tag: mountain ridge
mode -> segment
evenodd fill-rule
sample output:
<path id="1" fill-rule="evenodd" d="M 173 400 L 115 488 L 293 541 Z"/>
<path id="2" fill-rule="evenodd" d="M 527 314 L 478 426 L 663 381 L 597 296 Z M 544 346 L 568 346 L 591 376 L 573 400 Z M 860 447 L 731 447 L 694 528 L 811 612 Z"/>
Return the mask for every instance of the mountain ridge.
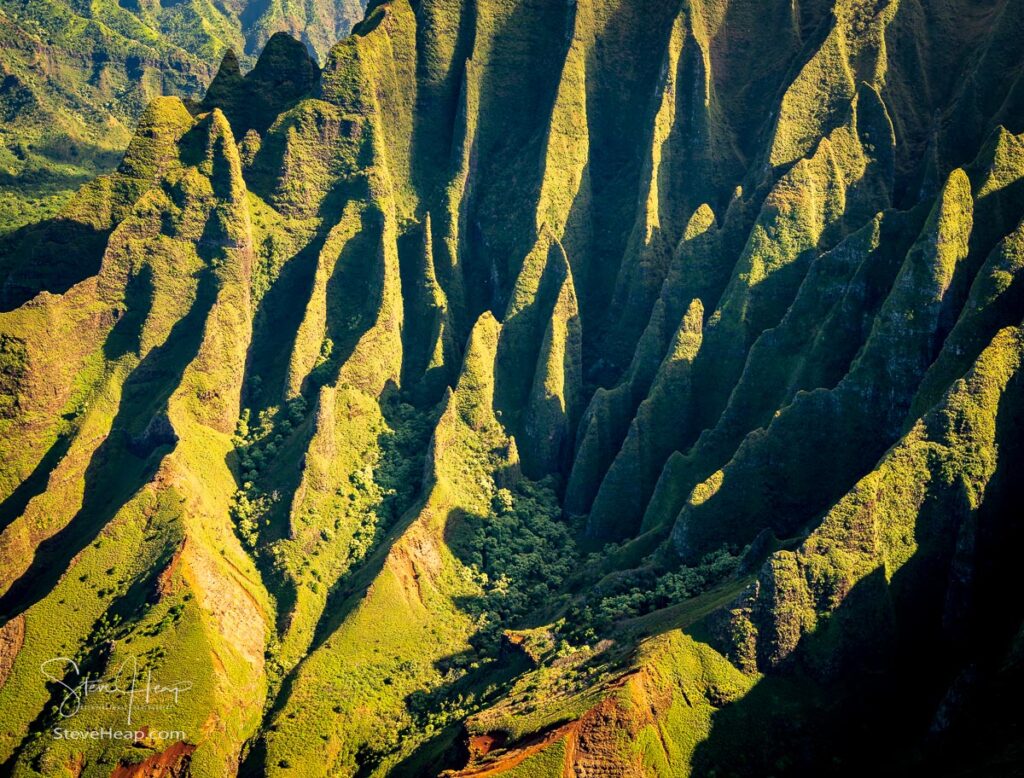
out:
<path id="1" fill-rule="evenodd" d="M 1020 683 L 1021 610 L 1006 598 L 1012 586 L 1022 353 L 1021 232 L 1024 215 L 1024 55 L 1012 40 L 1024 3 L 804 2 L 580 2 L 569 4 L 390 0 L 374 4 L 318 68 L 301 45 L 277 36 L 246 76 L 229 54 L 201 104 L 163 97 L 151 103 L 117 172 L 88 183 L 57 218 L 11 236 L 2 272 L 2 455 L 0 760 L 17 775 L 190 770 L 193 775 L 748 775 L 917 770 L 986 775 L 1020 756 L 1011 720 L 980 751 L 974 719 Z M 33 665 L 62 651 L 104 674 L 134 655 L 164 678 L 195 674 L 192 696 L 166 711 L 144 712 L 148 728 L 185 730 L 183 745 L 76 745 L 47 738 L 59 690 L 39 683 Z M 80 726 L 114 724 L 119 713 L 81 712 Z M 879 766 L 865 739 L 893 754 Z"/>
<path id="2" fill-rule="evenodd" d="M 0 138 L 0 164 L 3 170 L 0 228 L 4 233 L 55 214 L 83 182 L 114 169 L 128 144 L 145 105 L 156 96 L 173 94 L 192 99 L 202 95 L 215 71 L 214 61 L 227 49 L 234 49 L 249 68 L 275 32 L 286 31 L 299 39 L 320 57 L 362 17 L 362 5 L 354 0 L 305 4 L 288 2 L 210 4 L 206 3 L 100 2 L 84 6 L 59 0 L 8 0 L 0 6 L 0 36 L 5 43 L 0 65 L 0 105 L 5 123 Z"/>

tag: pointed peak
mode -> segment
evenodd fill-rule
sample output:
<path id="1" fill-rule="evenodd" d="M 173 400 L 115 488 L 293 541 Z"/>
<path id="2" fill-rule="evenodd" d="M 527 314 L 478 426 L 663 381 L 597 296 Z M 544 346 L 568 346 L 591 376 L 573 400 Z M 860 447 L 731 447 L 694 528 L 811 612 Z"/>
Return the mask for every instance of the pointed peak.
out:
<path id="1" fill-rule="evenodd" d="M 965 197 L 971 199 L 971 186 L 969 178 L 967 174 L 963 168 L 958 167 L 952 171 L 949 175 L 940 197 L 944 205 L 953 196 L 959 200 Z"/>
<path id="2" fill-rule="evenodd" d="M 888 149 L 890 155 L 896 143 L 895 130 L 885 99 L 877 87 L 865 82 L 861 82 L 854 100 L 854 110 L 858 132 L 864 142 L 878 148 Z"/>
<path id="3" fill-rule="evenodd" d="M 1004 124 L 997 124 L 992 132 L 993 137 L 997 138 L 997 143 L 1001 144 L 1005 142 L 1012 142 L 1018 144 L 1024 143 L 1024 133 L 1014 133 L 1007 128 Z"/>
<path id="4" fill-rule="evenodd" d="M 957 264 L 967 256 L 969 238 L 973 227 L 974 211 L 971 182 L 963 168 L 956 168 L 948 176 L 935 202 L 928 220 L 912 250 L 907 256 L 908 272 L 914 272 L 915 263 L 921 263 L 920 267 L 926 268 L 929 280 L 928 284 L 917 282 L 913 288 L 918 292 L 932 284 L 938 284 L 939 299 L 948 287 Z"/>
<path id="5" fill-rule="evenodd" d="M 203 103 L 208 103 L 213 100 L 223 99 L 224 94 L 234 89 L 243 79 L 238 58 L 233 49 L 229 48 L 225 51 L 218 69 L 213 79 L 209 85 Z"/>
<path id="6" fill-rule="evenodd" d="M 501 326 L 491 311 L 485 311 L 473 326 L 466 348 L 461 371 L 454 395 L 456 411 L 467 426 L 479 431 L 493 422 L 494 372 Z"/>
<path id="7" fill-rule="evenodd" d="M 1009 165 L 1015 168 L 1015 172 L 1019 173 L 1020 161 L 1024 154 L 1024 133 L 1018 134 L 1011 133 L 1004 125 L 998 125 L 993 132 L 994 144 L 994 156 L 996 165 Z"/>
<path id="8" fill-rule="evenodd" d="M 473 328 L 471 335 L 471 340 L 479 333 L 496 333 L 500 328 L 500 324 L 492 311 L 486 309 L 479 317 Z"/>
<path id="9" fill-rule="evenodd" d="M 700 299 L 695 298 L 691 301 L 674 334 L 671 345 L 662 366 L 662 371 L 671 365 L 684 361 L 692 362 L 701 347 L 703 336 L 703 324 L 704 308 Z"/>
<path id="10" fill-rule="evenodd" d="M 457 389 L 462 387 L 467 375 L 475 373 L 493 374 L 493 367 L 497 349 L 498 340 L 501 330 L 501 325 L 492 312 L 488 310 L 482 313 L 472 328 L 466 348 L 462 373 Z"/>
<path id="11" fill-rule="evenodd" d="M 319 71 L 318 66 L 305 45 L 285 32 L 277 32 L 269 39 L 261 52 L 252 72 L 253 77 L 265 80 L 267 75 L 274 77 L 284 76 L 293 81 L 298 77 L 303 80 L 307 79 L 314 80 Z"/>
<path id="12" fill-rule="evenodd" d="M 295 53 L 307 51 L 305 45 L 288 33 L 283 31 L 279 31 L 274 33 L 269 37 L 260 56 L 267 53 L 288 52 Z"/>
<path id="13" fill-rule="evenodd" d="M 704 311 L 704 307 L 700 299 L 694 298 L 689 305 L 687 310 L 682 320 L 681 329 L 686 332 L 692 334 L 700 334 L 702 331 Z"/>
<path id="14" fill-rule="evenodd" d="M 982 198 L 1004 188 L 1020 179 L 1024 174 L 1024 134 L 1015 135 L 1002 125 L 997 125 L 989 135 L 975 159 L 968 168 L 976 186 L 977 198 Z"/>
<path id="15" fill-rule="evenodd" d="M 716 226 L 716 217 L 710 205 L 706 203 L 702 203 L 694 212 L 691 216 L 684 231 L 683 240 L 691 240 Z"/>
<path id="16" fill-rule="evenodd" d="M 219 107 L 215 107 L 209 114 L 209 125 L 211 137 L 218 136 L 222 136 L 228 138 L 233 138 L 229 121 L 224 113 Z"/>
<path id="17" fill-rule="evenodd" d="M 219 67 L 214 77 L 208 86 L 202 104 L 206 108 L 227 101 L 243 81 L 237 56 L 233 49 L 228 48 L 224 54 Z"/>
<path id="18" fill-rule="evenodd" d="M 154 99 L 147 105 L 139 119 L 138 132 L 165 129 L 176 129 L 187 130 L 193 123 L 193 118 L 180 98 L 176 96 L 162 96 Z"/>
<path id="19" fill-rule="evenodd" d="M 244 199 L 246 192 L 240 156 L 229 121 L 223 112 L 218 108 L 214 108 L 205 119 L 207 137 L 206 144 L 206 158 L 201 170 L 210 176 L 216 194 L 220 197 L 236 203 Z"/>
<path id="20" fill-rule="evenodd" d="M 150 102 L 140 117 L 136 131 L 122 160 L 119 170 L 124 174 L 139 178 L 147 178 L 156 174 L 167 160 L 176 158 L 178 154 L 177 143 L 194 125 L 195 120 L 179 97 L 158 97 Z"/>
<path id="21" fill-rule="evenodd" d="M 946 242 L 940 237 L 937 241 L 935 233 L 950 230 L 960 233 L 965 225 L 969 233 L 973 207 L 972 186 L 968 176 L 963 168 L 956 168 L 950 172 L 938 193 L 933 205 L 927 222 L 918 239 L 919 244 L 934 245 L 941 250 Z M 942 252 L 928 251 L 929 255 Z"/>
<path id="22" fill-rule="evenodd" d="M 422 264 L 420 271 L 423 280 L 438 293 L 444 295 L 437 281 L 433 244 L 432 226 L 430 213 L 428 211 L 420 228 L 422 232 L 422 252 L 421 256 Z"/>
<path id="23" fill-rule="evenodd" d="M 241 73 L 239 60 L 233 48 L 228 47 L 225 51 L 218 69 L 217 76 L 234 77 L 241 78 Z"/>
<path id="24" fill-rule="evenodd" d="M 280 33 L 272 36 L 262 51 L 256 64 L 247 74 L 241 76 L 237 66 L 237 59 L 233 52 L 226 53 L 220 69 L 210 85 L 202 102 L 203 109 L 218 107 L 224 111 L 239 139 L 250 129 L 256 129 L 262 136 L 279 114 L 313 92 L 319 77 L 319 69 L 304 45 L 286 34 Z"/>
<path id="25" fill-rule="evenodd" d="M 432 268 L 433 264 L 433 238 L 431 214 L 428 211 L 425 215 L 424 219 L 420 227 L 422 231 L 424 249 Z"/>

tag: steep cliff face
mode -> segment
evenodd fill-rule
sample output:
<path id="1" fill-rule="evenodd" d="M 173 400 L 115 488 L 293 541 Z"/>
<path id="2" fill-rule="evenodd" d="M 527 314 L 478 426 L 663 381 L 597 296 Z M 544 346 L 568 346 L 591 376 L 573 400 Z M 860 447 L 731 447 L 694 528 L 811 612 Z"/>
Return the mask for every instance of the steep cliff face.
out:
<path id="1" fill-rule="evenodd" d="M 234 54 L 225 57 L 202 103 L 151 102 L 117 171 L 89 182 L 56 217 L 9 237 L 0 273 L 0 761 L 18 774 L 368 775 L 651 776 L 855 773 L 872 769 L 997 772 L 1021 756 L 1015 720 L 984 717 L 1020 685 L 1023 608 L 1010 597 L 1019 542 L 1024 281 L 1024 2 L 874 2 L 393 0 L 379 3 L 317 66 L 301 44 L 277 35 L 244 77 Z M 139 743 L 55 739 L 51 729 L 123 725 L 124 706 L 65 713 L 62 687 L 39 679 L 40 662 L 73 656 L 80 671 L 109 678 L 131 660 L 163 682 L 189 681 L 172 705 L 138 707 Z M 183 732 L 174 746 L 151 733 Z"/>

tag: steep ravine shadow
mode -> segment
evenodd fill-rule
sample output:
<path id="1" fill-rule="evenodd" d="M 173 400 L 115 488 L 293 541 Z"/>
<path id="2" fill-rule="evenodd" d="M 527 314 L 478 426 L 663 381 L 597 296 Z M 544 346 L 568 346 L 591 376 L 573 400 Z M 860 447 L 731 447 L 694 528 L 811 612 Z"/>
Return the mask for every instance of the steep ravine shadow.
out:
<path id="1" fill-rule="evenodd" d="M 206 269 L 200 276 L 193 305 L 187 314 L 174 324 L 166 341 L 149 352 L 125 381 L 119 406 L 108 435 L 94 452 L 86 469 L 82 506 L 65 527 L 38 545 L 31 564 L 0 598 L 0 621 L 5 622 L 27 610 L 50 592 L 67 570 L 75 556 L 93 540 L 131 496 L 147 483 L 177 441 L 166 418 L 169 398 L 177 388 L 187 367 L 198 354 L 204 334 L 203 324 L 216 299 L 218 281 L 213 271 Z M 156 423 L 161 418 L 167 423 Z"/>
<path id="2" fill-rule="evenodd" d="M 543 178 L 544 133 L 534 124 L 537 117 L 545 117 L 544 128 L 555 104 L 560 71 L 570 44 L 565 35 L 575 10 L 558 3 L 515 4 L 504 18 L 496 18 L 492 36 L 495 40 L 511 38 L 519 42 L 512 52 L 496 46 L 486 67 L 479 67 L 479 112 L 471 176 L 473 196 L 465 204 L 464 250 L 460 260 L 463 267 L 467 322 L 475 321 L 485 310 L 502 311 L 522 261 L 532 247 L 537 199 Z M 522 68 L 522 61 L 531 61 L 529 73 Z M 537 73 L 547 74 L 550 78 L 536 78 Z"/>
<path id="3" fill-rule="evenodd" d="M 507 432 L 521 439 L 522 418 L 529 404 L 529 396 L 534 379 L 545 333 L 551 319 L 560 289 L 566 278 L 565 270 L 559 265 L 558 255 L 563 249 L 553 240 L 548 248 L 544 266 L 537 284 L 537 290 L 528 303 L 504 319 L 495 362 L 495 385 L 494 408 Z M 528 459 L 530 453 L 523 451 Z M 538 477 L 545 475 L 534 473 Z"/>
<path id="4" fill-rule="evenodd" d="M 23 480 L 7 498 L 0 503 L 0 533 L 21 516 L 31 500 L 46 491 L 50 475 L 69 450 L 74 438 L 74 434 L 60 434 L 40 460 L 30 475 Z"/>
<path id="5" fill-rule="evenodd" d="M 397 239 L 403 310 L 402 329 L 402 357 L 401 384 L 407 391 L 410 401 L 418 407 L 430 407 L 438 401 L 445 385 L 451 380 L 452 366 L 448 363 L 454 359 L 448 347 L 453 339 L 451 332 L 444 333 L 443 328 L 452 324 L 452 309 L 440 306 L 434 296 L 427 260 L 433 260 L 426 223 L 407 229 Z M 441 365 L 430 366 L 434 353 L 434 345 L 441 340 L 444 359 Z"/>
<path id="6" fill-rule="evenodd" d="M 310 658 L 344 622 L 366 595 L 373 582 L 381 572 L 393 545 L 416 517 L 425 503 L 425 499 L 421 499 L 386 536 L 385 540 L 354 569 L 337 581 L 328 596 L 327 601 L 316 627 L 313 640 L 305 655 Z M 266 744 L 264 734 L 264 726 L 239 768 L 239 777 L 244 778 L 257 778 L 266 774 Z M 286 675 L 273 701 L 264 714 L 264 722 L 270 722 L 284 707 L 291 696 L 297 676 L 304 663 L 304 658 Z"/>
<path id="7" fill-rule="evenodd" d="M 415 478 L 410 487 L 410 502 L 407 507 L 388 505 L 383 501 L 374 508 L 377 513 L 375 532 L 369 552 L 356 561 L 332 583 L 323 609 L 317 621 L 312 640 L 304 656 L 309 658 L 331 638 L 366 595 L 370 587 L 382 571 L 392 547 L 424 509 L 432 485 Z M 266 725 L 284 708 L 291 696 L 297 676 L 304 663 L 305 657 L 289 670 L 265 711 L 263 718 L 264 725 L 258 731 L 239 769 L 239 776 L 255 778 L 265 775 L 267 754 L 265 736 Z M 377 441 L 382 453 L 381 462 L 383 466 L 399 463 L 403 459 L 391 446 L 396 434 L 387 430 L 379 436 Z M 384 394 L 394 400 L 396 388 L 390 383 Z M 420 456 L 425 455 L 428 445 L 417 445 L 415 450 Z M 381 406 L 388 423 L 392 424 L 385 401 Z M 278 627 L 289 616 L 282 606 Z M 433 430 L 437 420 L 436 413 L 432 412 L 429 430 Z M 420 466 L 412 469 L 413 474 L 423 473 L 422 462 Z M 381 478 L 380 472 L 374 469 L 375 478 Z"/>
<path id="8" fill-rule="evenodd" d="M 248 350 L 243 383 L 245 405 L 256 408 L 264 408 L 275 404 L 283 396 L 290 356 L 304 312 L 303 306 L 294 304 L 294 300 L 308 300 L 315 276 L 318 256 L 326 239 L 327 231 L 322 229 L 316 236 L 283 265 L 277 278 L 260 301 L 253 317 L 253 338 Z M 254 343 L 261 343 L 260 349 L 252 347 Z"/>
<path id="9" fill-rule="evenodd" d="M 98 230 L 81 222 L 59 217 L 42 223 L 25 226 L 0 239 L 0 312 L 12 311 L 44 291 L 62 295 L 76 284 L 99 271 L 110 230 Z"/>
<path id="10" fill-rule="evenodd" d="M 821 775 L 825 765 L 830 775 L 912 775 L 921 757 L 944 745 L 930 732 L 943 699 L 954 680 L 979 657 L 1003 657 L 1024 613 L 1019 602 L 1008 609 L 1005 596 L 995 596 L 989 587 L 1014 579 L 1008 554 L 969 557 L 975 575 L 990 581 L 972 600 L 975 617 L 950 628 L 952 584 L 959 579 L 955 559 L 959 537 L 984 515 L 1005 525 L 1012 513 L 1004 511 L 1015 489 L 1008 472 L 1020 470 L 1020 444 L 1011 457 L 1001 457 L 980 511 L 971 515 L 959 482 L 928 498 L 921 507 L 915 528 L 916 553 L 887 582 L 881 566 L 852 587 L 837 610 L 822 619 L 814 631 L 804 635 L 791 655 L 776 668 L 769 670 L 747 695 L 713 713 L 710 736 L 695 749 L 692 766 L 695 775 L 726 774 L 739 776 L 786 775 Z M 693 631 L 696 638 L 719 642 L 705 623 Z M 1005 396 L 999 414 L 1015 412 Z"/>
<path id="11" fill-rule="evenodd" d="M 433 49 L 430 44 L 450 31 L 443 27 L 444 11 L 438 12 L 438 28 L 429 24 L 436 19 L 427 16 L 432 4 L 419 3 L 415 10 L 417 21 L 415 28 L 417 61 L 416 76 L 419 87 L 416 93 L 416 110 L 412 113 L 413 127 L 409 142 L 409 158 L 412 162 L 410 173 L 414 187 L 424 198 L 429 212 L 439 212 L 453 157 L 453 148 L 459 128 L 460 92 L 464 87 L 466 63 L 472 54 L 476 28 L 476 3 L 469 0 L 459 2 L 459 17 L 448 72 L 443 80 L 433 80 L 431 70 L 435 65 L 430 59 Z"/>
<path id="12" fill-rule="evenodd" d="M 924 755 L 922 774 L 984 777 L 1013 774 L 1024 761 L 1024 719 L 1019 702 L 1024 691 L 1024 663 L 1019 652 L 1008 651 L 1024 628 L 1024 601 L 1012 595 L 1019 585 L 1020 550 L 1024 541 L 1024 522 L 1018 517 L 1024 500 L 1024 481 L 1020 477 L 1024 463 L 1024 418 L 1019 404 L 1002 403 L 997 415 L 999 461 L 988 487 L 989 496 L 977 512 L 976 541 L 972 556 L 976 560 L 985 560 L 966 581 L 966 591 L 951 591 L 951 612 L 956 618 L 947 620 L 971 661 L 945 701 L 944 727 L 931 738 Z"/>
<path id="13" fill-rule="evenodd" d="M 934 606 L 919 614 L 907 613 L 897 605 L 899 581 L 887 582 L 881 567 L 852 587 L 840 607 L 823 621 L 815 631 L 804 636 L 791 657 L 765 675 L 743 698 L 714 712 L 710 737 L 696 747 L 691 766 L 696 776 L 719 772 L 739 776 L 784 775 L 788 776 L 821 775 L 826 768 L 829 775 L 890 774 L 893 766 L 882 761 L 910 751 L 924 737 L 945 688 L 955 675 L 956 656 L 942 640 Z"/>
<path id="14" fill-rule="evenodd" d="M 130 351 L 138 351 L 143 325 L 151 310 L 153 289 L 152 268 L 146 264 L 140 271 L 128 280 L 125 292 L 126 313 L 118 319 L 103 345 L 104 356 L 112 362 Z M 50 475 L 68 452 L 77 433 L 76 418 L 64 417 L 73 427 L 60 433 L 34 469 L 0 505 L 0 532 L 22 515 L 32 499 L 46 491 Z"/>
<path id="15" fill-rule="evenodd" d="M 342 182 L 329 193 L 322 204 L 319 214 L 322 220 L 316 232 L 304 246 L 283 263 L 275 280 L 260 301 L 253 319 L 253 335 L 248 349 L 243 384 L 243 404 L 255 411 L 273 406 L 281 401 L 285 394 L 291 358 L 306 310 L 306 303 L 296 305 L 295 301 L 308 301 L 311 296 L 321 255 L 331 230 L 341 217 L 346 201 L 368 197 L 364 182 Z M 304 387 L 304 394 L 309 394 L 309 387 Z"/>
<path id="16" fill-rule="evenodd" d="M 758 428 L 768 428 L 776 412 L 785 414 L 800 390 L 832 389 L 848 374 L 855 355 L 861 351 L 880 308 L 926 213 L 918 209 L 916 215 L 890 211 L 882 225 L 883 242 L 866 254 L 855 269 L 848 269 L 843 291 L 811 319 L 807 319 L 807 299 L 820 298 L 818 291 L 824 273 L 826 282 L 834 271 L 821 263 L 827 254 L 816 256 L 793 302 L 780 324 L 761 333 L 748 352 L 746 363 L 721 415 L 711 427 L 702 431 L 691 448 L 677 455 L 670 471 L 681 495 L 689 495 L 692 489 L 730 461 L 745 438 Z M 778 373 L 788 361 L 794 368 Z M 683 507 L 677 500 L 675 514 Z"/>
<path id="17" fill-rule="evenodd" d="M 333 346 L 329 359 L 311 372 L 307 379 L 308 388 L 337 384 L 344 366 L 352 355 L 361 339 L 373 326 L 385 302 L 384 214 L 374 208 L 363 208 L 360 214 L 360 228 L 345 244 L 335 261 L 326 286 L 326 336 L 332 340 Z"/>
<path id="18" fill-rule="evenodd" d="M 770 671 L 740 700 L 725 705 L 712 714 L 710 736 L 694 749 L 691 766 L 694 775 L 720 774 L 738 776 L 847 774 L 864 743 L 872 743 L 872 756 L 890 751 L 913 723 L 923 730 L 926 709 L 937 702 L 934 690 L 920 688 L 921 677 L 931 677 L 938 668 L 925 666 L 935 656 L 926 652 L 910 674 L 904 661 L 891 660 L 896 630 L 883 571 L 879 568 L 854 586 L 838 610 L 814 633 L 803 636 L 793 656 L 781 667 Z M 838 654 L 837 635 L 858 638 Z M 817 650 L 820 665 L 806 657 Z M 699 639 L 706 638 L 697 627 L 693 635 Z M 915 710 L 897 703 L 914 702 Z M 853 681 L 833 680 L 841 676 Z"/>
<path id="19" fill-rule="evenodd" d="M 665 78 L 673 16 L 682 12 L 676 4 L 653 0 L 611 5 L 600 25 L 605 29 L 588 49 L 584 69 L 587 79 L 585 101 L 588 141 L 588 158 L 583 177 L 589 184 L 589 203 L 579 196 L 573 200 L 566 225 L 588 222 L 590 240 L 585 257 L 571 256 L 580 248 L 565 244 L 572 264 L 586 340 L 588 329 L 594 331 L 606 326 L 619 327 L 608 319 L 617 312 L 610 308 L 621 268 L 636 228 L 643 223 L 647 193 L 643 191 L 650 163 L 649 154 L 655 143 L 654 117 L 658 111 Z M 617 50 L 643 49 L 646 55 L 627 62 L 618 61 Z M 583 352 L 589 356 L 595 351 L 588 343 Z M 691 48 L 688 42 L 684 48 L 688 56 Z M 681 106 L 689 99 L 680 97 Z"/>

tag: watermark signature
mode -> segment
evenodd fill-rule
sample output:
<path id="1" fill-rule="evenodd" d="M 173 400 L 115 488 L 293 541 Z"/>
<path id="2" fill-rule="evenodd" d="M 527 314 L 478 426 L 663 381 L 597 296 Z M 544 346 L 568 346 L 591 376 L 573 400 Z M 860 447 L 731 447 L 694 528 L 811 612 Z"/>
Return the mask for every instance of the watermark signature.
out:
<path id="1" fill-rule="evenodd" d="M 185 732 L 181 730 L 114 729 L 105 727 L 87 730 L 79 730 L 56 727 L 52 730 L 53 739 L 64 740 L 125 740 L 135 742 L 148 741 L 181 741 L 186 740 L 187 736 Z"/>
<path id="2" fill-rule="evenodd" d="M 123 709 L 126 715 L 126 725 L 133 726 L 133 714 L 142 709 L 161 709 L 178 703 L 182 695 L 192 689 L 193 683 L 184 679 L 169 684 L 156 681 L 151 668 L 140 674 L 137 658 L 133 657 L 127 659 L 118 666 L 111 677 L 107 679 L 82 674 L 79 664 L 73 659 L 66 657 L 56 657 L 42 662 L 40 668 L 42 675 L 65 691 L 57 709 L 58 715 L 65 719 L 73 716 L 86 707 L 101 707 L 107 709 Z"/>

